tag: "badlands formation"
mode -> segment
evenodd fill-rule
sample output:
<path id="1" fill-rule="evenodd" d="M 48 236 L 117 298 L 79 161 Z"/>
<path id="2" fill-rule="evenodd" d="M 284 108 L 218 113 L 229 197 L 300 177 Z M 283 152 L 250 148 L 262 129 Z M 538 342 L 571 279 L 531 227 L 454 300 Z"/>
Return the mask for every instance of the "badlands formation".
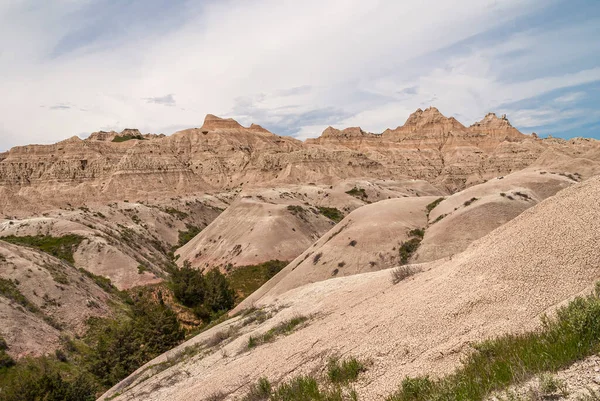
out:
<path id="1" fill-rule="evenodd" d="M 228 275 L 243 267 L 276 260 L 288 262 L 283 269 L 234 308 L 227 319 L 146 364 L 101 397 L 106 400 L 241 400 L 258 378 L 265 377 L 275 384 L 321 370 L 331 356 L 356 356 L 370 365 L 354 385 L 360 400 L 384 400 L 407 375 L 426 374 L 440 376 L 453 371 L 476 341 L 539 328 L 540 317 L 579 294 L 589 293 L 600 276 L 600 177 L 600 141 L 583 138 L 566 140 L 521 134 L 505 117 L 491 113 L 469 127 L 431 107 L 414 112 L 403 125 L 376 135 L 355 127 L 341 130 L 329 127 L 318 138 L 302 141 L 274 134 L 256 124 L 245 128 L 233 120 L 207 115 L 202 126 L 163 136 L 131 130 L 93 133 L 87 140 L 75 137 L 50 145 L 18 146 L 0 155 L 0 277 L 29 301 L 25 309 L 0 290 L 0 336 L 6 340 L 9 354 L 16 359 L 55 352 L 64 334 L 84 335 L 89 317 L 108 317 L 121 301 L 98 277 L 108 278 L 118 290 L 136 291 L 168 281 L 173 264 L 207 270 L 216 267 Z M 20 244 L 15 238 L 43 236 L 76 238 L 71 261 Z M 249 350 L 247 344 L 279 324 L 299 315 L 309 318 L 298 330 Z M 414 274 L 395 285 L 391 280 L 394 269 L 406 263 Z M 257 310 L 269 318 L 248 322 L 247 314 Z M 230 333 L 215 346 L 213 339 Z"/>

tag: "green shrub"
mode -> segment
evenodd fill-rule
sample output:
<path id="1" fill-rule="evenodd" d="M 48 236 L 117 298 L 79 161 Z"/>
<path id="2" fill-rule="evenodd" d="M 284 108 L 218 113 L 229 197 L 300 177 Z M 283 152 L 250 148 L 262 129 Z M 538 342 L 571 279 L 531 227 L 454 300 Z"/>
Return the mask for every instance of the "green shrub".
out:
<path id="1" fill-rule="evenodd" d="M 432 202 L 426 206 L 427 213 L 427 217 L 429 217 L 430 212 L 442 202 L 445 198 L 441 197 Z"/>
<path id="2" fill-rule="evenodd" d="M 178 246 L 181 247 L 188 243 L 190 241 L 202 231 L 202 228 L 188 224 L 186 224 L 186 226 L 187 230 L 183 231 L 179 231 L 179 239 Z"/>
<path id="3" fill-rule="evenodd" d="M 414 267 L 408 266 L 401 266 L 392 270 L 392 284 L 396 284 L 417 273 L 421 271 L 420 269 Z"/>
<path id="4" fill-rule="evenodd" d="M 277 337 L 283 335 L 287 335 L 294 331 L 297 327 L 308 320 L 309 318 L 305 316 L 298 316 L 282 322 L 272 328 L 265 333 L 258 337 L 249 336 L 248 348 L 253 348 L 261 344 L 273 341 Z"/>
<path id="5" fill-rule="evenodd" d="M 125 142 L 131 140 L 147 140 L 141 135 L 137 135 L 125 134 L 127 135 L 118 136 L 114 137 L 112 141 L 113 142 L 118 143 Z"/>
<path id="6" fill-rule="evenodd" d="M 466 207 L 470 205 L 480 199 L 478 198 L 474 197 L 464 202 L 463 205 Z"/>
<path id="7" fill-rule="evenodd" d="M 360 373 L 366 371 L 364 364 L 354 357 L 344 360 L 340 360 L 337 358 L 332 358 L 329 360 L 327 373 L 329 380 L 333 383 L 344 384 L 355 381 L 358 377 Z"/>
<path id="8" fill-rule="evenodd" d="M 337 208 L 323 207 L 318 207 L 319 212 L 326 217 L 335 222 L 337 222 L 341 221 L 344 217 L 343 213 L 339 210 Z"/>
<path id="9" fill-rule="evenodd" d="M 400 263 L 403 265 L 408 263 L 410 258 L 416 251 L 420 245 L 421 241 L 421 237 L 416 237 L 410 239 L 402 244 L 399 249 Z"/>
<path id="10" fill-rule="evenodd" d="M 0 372 L 1 374 L 1 369 L 11 367 L 15 365 L 15 362 L 11 356 L 7 354 L 5 350 L 0 350 Z"/>
<path id="11" fill-rule="evenodd" d="M 366 200 L 368 198 L 368 194 L 366 192 L 364 188 L 360 188 L 354 187 L 350 190 L 345 192 L 347 193 L 346 194 L 353 196 L 362 200 Z"/>
<path id="12" fill-rule="evenodd" d="M 1 237 L 2 240 L 13 244 L 26 246 L 38 249 L 60 259 L 64 260 L 72 264 L 74 263 L 73 255 L 84 238 L 84 237 L 78 235 L 71 234 L 60 237 L 44 236 L 11 236 Z"/>

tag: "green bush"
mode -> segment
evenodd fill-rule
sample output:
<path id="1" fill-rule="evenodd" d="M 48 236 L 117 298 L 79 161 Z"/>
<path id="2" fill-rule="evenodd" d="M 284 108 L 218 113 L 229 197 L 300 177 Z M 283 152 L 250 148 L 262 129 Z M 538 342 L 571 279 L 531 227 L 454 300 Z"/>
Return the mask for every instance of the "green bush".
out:
<path id="1" fill-rule="evenodd" d="M 36 359 L 26 359 L 17 365 L 6 370 L 0 376 L 0 386 L 2 390 L 0 397 L 3 401 L 91 401 L 96 399 L 95 395 L 97 388 L 93 379 L 85 373 L 73 375 L 64 372 L 57 362 L 53 362 L 48 358 L 43 357 Z"/>
<path id="2" fill-rule="evenodd" d="M 86 340 L 91 349 L 86 358 L 86 365 L 90 372 L 95 375 L 102 384 L 108 386 L 114 385 L 148 361 L 179 344 L 184 338 L 184 332 L 181 328 L 175 313 L 162 303 L 155 303 L 145 299 L 134 300 L 129 319 L 119 321 L 108 319 L 94 318 L 90 319 L 90 328 Z"/>
<path id="3" fill-rule="evenodd" d="M 126 134 L 128 135 L 118 136 L 114 137 L 112 141 L 117 143 L 124 142 L 131 140 L 147 140 L 141 135 L 136 135 Z"/>
<path id="4" fill-rule="evenodd" d="M 319 212 L 326 217 L 335 222 L 337 222 L 341 221 L 344 217 L 343 213 L 339 210 L 337 208 L 323 207 L 318 207 Z"/>
<path id="5" fill-rule="evenodd" d="M 427 213 L 427 217 L 429 216 L 430 212 L 442 202 L 445 198 L 441 197 L 432 202 L 426 206 Z"/>
<path id="6" fill-rule="evenodd" d="M 206 274 L 201 270 L 192 268 L 189 263 L 184 263 L 183 267 L 174 269 L 171 273 L 171 280 L 170 284 L 176 299 L 184 305 L 193 309 L 197 316 L 203 320 L 208 321 L 222 313 L 232 308 L 235 304 L 235 293 L 226 277 L 216 268 L 211 270 Z"/>
<path id="7" fill-rule="evenodd" d="M 350 190 L 345 192 L 347 193 L 346 194 L 353 196 L 362 200 L 366 200 L 368 198 L 368 194 L 366 192 L 364 188 L 360 188 L 354 187 Z"/>
<path id="8" fill-rule="evenodd" d="M 345 360 L 341 360 L 337 358 L 332 358 L 329 360 L 327 373 L 329 380 L 333 383 L 338 383 L 345 384 L 356 380 L 361 372 L 366 371 L 365 365 L 356 358 L 353 357 Z"/>
<path id="9" fill-rule="evenodd" d="M 402 244 L 399 249 L 400 261 L 402 265 L 409 263 L 410 258 L 416 251 L 420 245 L 421 241 L 421 237 L 416 237 L 410 239 Z"/>
<path id="10" fill-rule="evenodd" d="M 202 228 L 188 224 L 186 224 L 186 226 L 187 230 L 183 231 L 179 231 L 179 239 L 178 246 L 181 247 L 188 243 L 190 241 L 197 235 L 202 231 Z"/>

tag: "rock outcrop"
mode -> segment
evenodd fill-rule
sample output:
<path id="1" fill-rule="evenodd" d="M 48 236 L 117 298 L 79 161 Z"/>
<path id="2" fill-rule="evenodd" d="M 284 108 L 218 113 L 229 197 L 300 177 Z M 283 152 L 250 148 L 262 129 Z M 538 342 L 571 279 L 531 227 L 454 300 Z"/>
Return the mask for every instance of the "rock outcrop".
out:
<path id="1" fill-rule="evenodd" d="M 594 164 L 600 160 L 599 141 L 543 139 L 522 134 L 508 122 L 505 116 L 499 118 L 491 113 L 471 127 L 466 127 L 452 117 L 445 117 L 435 107 L 414 112 L 403 126 L 378 134 L 368 133 L 357 127 L 340 130 L 330 127 L 318 138 L 302 142 L 290 137 L 276 135 L 258 125 L 244 127 L 234 120 L 207 115 L 202 127 L 183 130 L 170 136 L 142 134 L 137 130 L 127 129 L 121 132 L 98 132 L 83 140 L 75 137 L 50 145 L 33 145 L 16 147 L 0 155 L 0 213 L 13 213 L 19 210 L 62 206 L 66 204 L 79 205 L 91 200 L 112 201 L 231 189 L 236 187 L 307 183 L 331 184 L 349 178 L 395 179 L 401 177 L 425 180 L 445 191 L 455 192 L 473 184 L 529 166 L 550 149 L 555 153 L 575 157 L 582 154 Z"/>

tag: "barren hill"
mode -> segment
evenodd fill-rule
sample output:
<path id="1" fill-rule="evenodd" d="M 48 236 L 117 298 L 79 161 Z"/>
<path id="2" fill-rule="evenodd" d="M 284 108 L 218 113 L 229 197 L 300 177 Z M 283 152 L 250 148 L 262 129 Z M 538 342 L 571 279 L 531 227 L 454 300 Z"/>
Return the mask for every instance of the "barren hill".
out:
<path id="1" fill-rule="evenodd" d="M 225 399 L 234 399 L 243 395 L 251 383 L 263 376 L 276 383 L 295 375 L 320 370 L 329 355 L 355 356 L 371 361 L 372 365 L 355 386 L 362 400 L 382 399 L 395 389 L 405 375 L 422 373 L 438 375 L 449 372 L 470 349 L 470 342 L 509 332 L 521 332 L 538 326 L 540 316 L 577 294 L 589 291 L 600 276 L 598 233 L 600 229 L 600 179 L 596 177 L 566 189 L 530 208 L 512 220 L 476 241 L 463 252 L 453 258 L 420 265 L 422 271 L 396 285 L 391 283 L 391 270 L 368 273 L 322 281 L 263 298 L 254 305 L 272 310 L 274 316 L 261 323 L 249 323 L 239 316 L 200 335 L 154 361 L 103 396 L 119 400 L 179 400 L 208 397 L 218 393 Z M 250 336 L 256 336 L 294 316 L 309 316 L 308 322 L 297 331 L 253 348 L 247 347 Z M 210 347 L 209 339 L 229 327 L 233 334 L 218 347 Z M 199 353 L 180 353 L 186 348 L 194 345 Z"/>

